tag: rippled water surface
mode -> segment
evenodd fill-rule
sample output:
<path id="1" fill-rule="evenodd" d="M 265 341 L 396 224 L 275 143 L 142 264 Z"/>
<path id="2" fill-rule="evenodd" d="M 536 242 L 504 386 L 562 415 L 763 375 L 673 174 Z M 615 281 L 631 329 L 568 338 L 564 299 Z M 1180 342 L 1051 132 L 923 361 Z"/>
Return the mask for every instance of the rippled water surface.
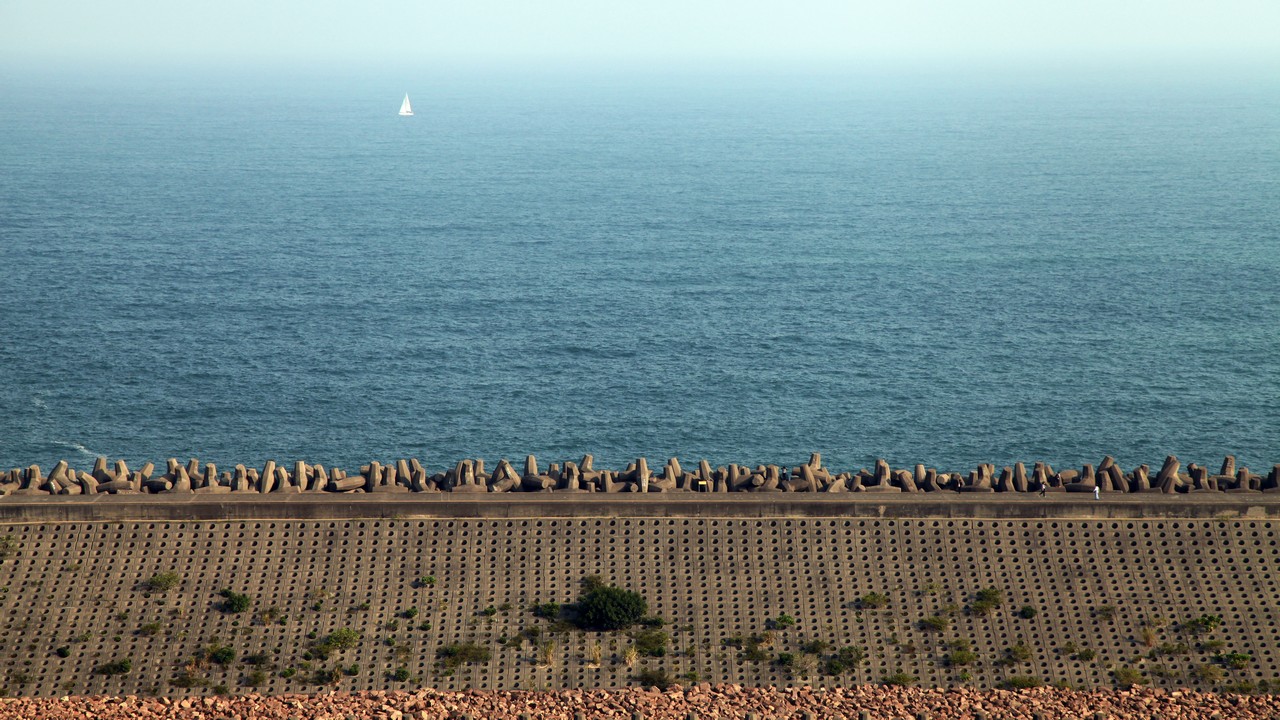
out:
<path id="1" fill-rule="evenodd" d="M 433 468 L 465 456 L 565 458 L 590 450 L 607 465 L 641 456 L 752 462 L 794 461 L 817 449 L 837 468 L 865 466 L 876 456 L 963 470 L 978 462 L 1044 459 L 1071 466 L 1112 453 L 1128 466 L 1170 454 L 1215 465 L 1228 450 L 1258 470 L 1280 461 L 1280 85 L 1195 83 L 905 82 L 837 76 L 573 78 L 527 75 L 422 80 L 340 77 L 203 79 L 29 78 L 8 74 L 0 87 L 0 467 L 109 455 L 137 460 L 195 456 L 220 463 L 302 459 L 352 467 L 373 458 L 424 457 Z M 406 88 L 419 114 L 395 116 Z"/>

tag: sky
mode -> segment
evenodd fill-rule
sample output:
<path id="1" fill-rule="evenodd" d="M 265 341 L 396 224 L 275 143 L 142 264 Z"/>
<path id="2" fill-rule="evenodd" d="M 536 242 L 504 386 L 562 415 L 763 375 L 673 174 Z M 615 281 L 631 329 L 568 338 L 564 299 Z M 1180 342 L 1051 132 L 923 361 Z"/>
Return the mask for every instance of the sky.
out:
<path id="1" fill-rule="evenodd" d="M 481 62 L 831 62 L 867 60 L 947 63 L 959 60 L 1084 59 L 1115 61 L 1223 59 L 1272 64 L 1280 60 L 1280 0 L 701 0 L 157 0 L 0 0 L 0 60 L 37 63 L 170 62 L 377 62 L 447 60 Z"/>

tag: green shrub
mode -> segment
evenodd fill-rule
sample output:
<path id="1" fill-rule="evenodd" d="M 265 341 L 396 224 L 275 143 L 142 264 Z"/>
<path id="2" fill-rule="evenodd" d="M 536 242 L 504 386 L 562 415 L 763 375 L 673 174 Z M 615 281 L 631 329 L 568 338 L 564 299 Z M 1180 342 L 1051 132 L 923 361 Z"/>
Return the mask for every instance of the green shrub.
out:
<path id="1" fill-rule="evenodd" d="M 948 666 L 963 666 L 973 664 L 977 659 L 977 654 L 970 650 L 954 650 L 944 656 L 944 660 Z"/>
<path id="2" fill-rule="evenodd" d="M 661 669 L 643 669 L 635 675 L 635 679 L 642 687 L 655 687 L 664 690 L 670 687 L 674 682 L 668 671 Z"/>
<path id="3" fill-rule="evenodd" d="M 234 661 L 236 656 L 236 652 L 233 647 L 222 645 L 213 645 L 203 651 L 202 658 L 219 665 L 226 665 Z"/>
<path id="4" fill-rule="evenodd" d="M 875 592 L 871 592 L 861 597 L 857 602 L 857 606 L 862 609 L 873 610 L 879 609 L 888 605 L 889 599 L 887 595 Z"/>
<path id="5" fill-rule="evenodd" d="M 1146 683 L 1146 678 L 1139 670 L 1126 666 L 1120 666 L 1112 669 L 1112 675 L 1118 685 L 1122 687 L 1129 687 L 1135 685 L 1141 685 Z"/>
<path id="6" fill-rule="evenodd" d="M 335 630 L 312 644 L 311 654 L 322 660 L 327 659 L 332 653 L 347 650 L 356 646 L 363 637 L 361 633 L 349 628 Z"/>
<path id="7" fill-rule="evenodd" d="M 864 648 L 860 647 L 847 646 L 842 648 L 831 658 L 825 663 L 824 672 L 829 675 L 839 675 L 855 668 L 866 660 L 866 652 Z"/>
<path id="8" fill-rule="evenodd" d="M 914 685 L 918 680 L 918 678 L 901 671 L 900 671 L 882 678 L 882 684 L 893 686 L 901 686 L 905 687 Z"/>
<path id="9" fill-rule="evenodd" d="M 1001 685 L 1003 688 L 1012 690 L 1027 689 L 1040 687 L 1043 683 L 1040 678 L 1029 676 L 1014 676 L 1005 680 Z"/>
<path id="10" fill-rule="evenodd" d="M 182 576 L 176 572 L 162 572 L 154 575 L 142 583 L 145 590 L 149 592 L 158 593 L 166 593 L 178 587 L 182 580 Z"/>
<path id="11" fill-rule="evenodd" d="M 798 623 L 795 618 L 785 613 L 766 621 L 766 628 L 773 630 L 783 630 L 794 626 Z"/>
<path id="12" fill-rule="evenodd" d="M 1221 689 L 1222 693 L 1241 694 L 1252 694 L 1258 691 L 1258 686 L 1253 682 L 1246 680 L 1239 680 L 1223 685 Z"/>
<path id="13" fill-rule="evenodd" d="M 598 586 L 584 594 L 577 605 L 577 624 L 585 629 L 607 631 L 624 629 L 640 621 L 647 614 L 647 603 L 638 593 L 610 586 Z"/>
<path id="14" fill-rule="evenodd" d="M 1226 645 L 1225 641 L 1218 639 L 1210 639 L 1208 640 L 1203 640 L 1197 643 L 1197 649 L 1202 652 L 1209 653 L 1215 653 L 1223 649 Z"/>
<path id="15" fill-rule="evenodd" d="M 1220 666 L 1209 664 L 1202 664 L 1194 668 L 1191 672 L 1192 677 L 1198 681 L 1211 684 L 1216 684 L 1222 681 L 1225 677 L 1225 672 Z"/>
<path id="16" fill-rule="evenodd" d="M 254 666 L 269 666 L 273 664 L 272 656 L 264 652 L 246 656 L 241 659 L 242 664 Z"/>
<path id="17" fill-rule="evenodd" d="M 1251 655 L 1247 653 L 1231 652 L 1233 653 L 1221 653 L 1215 654 L 1212 658 L 1213 661 L 1228 668 L 1236 670 L 1244 669 L 1252 659 Z"/>
<path id="18" fill-rule="evenodd" d="M 584 594 L 589 593 L 594 590 L 606 586 L 602 578 L 598 575 L 587 575 L 581 579 L 580 584 L 581 590 Z"/>
<path id="19" fill-rule="evenodd" d="M 1005 655 L 1009 663 L 1019 663 L 1028 661 L 1032 656 L 1031 650 L 1026 646 L 1019 643 L 1013 646 L 1006 648 Z"/>
<path id="20" fill-rule="evenodd" d="M 254 669 L 245 676 L 244 684 L 255 687 L 263 685 L 267 682 L 267 675 L 262 669 Z"/>
<path id="21" fill-rule="evenodd" d="M 1186 632 L 1193 635 L 1202 635 L 1210 633 L 1218 628 L 1222 625 L 1223 621 L 1220 616 L 1206 614 L 1194 619 L 1184 622 L 1181 627 Z"/>
<path id="22" fill-rule="evenodd" d="M 662 657 L 666 655 L 669 638 L 668 634 L 664 631 L 653 629 L 645 629 L 633 634 L 633 638 L 636 650 L 640 655 L 650 657 Z"/>
<path id="23" fill-rule="evenodd" d="M 100 665 L 94 669 L 95 674 L 110 675 L 121 675 L 130 672 L 132 668 L 132 663 L 130 658 L 122 658 Z"/>
<path id="24" fill-rule="evenodd" d="M 438 648 L 436 653 L 438 661 L 447 668 L 455 668 L 462 664 L 474 662 L 482 663 L 490 661 L 491 651 L 487 648 L 472 642 L 459 644 L 451 644 Z"/>
<path id="25" fill-rule="evenodd" d="M 943 632 L 949 627 L 950 621 L 947 617 L 936 615 L 921 619 L 918 624 L 921 630 L 932 632 Z"/>
<path id="26" fill-rule="evenodd" d="M 820 640 L 813 640 L 801 644 L 800 648 L 802 652 L 817 655 L 824 653 L 831 649 L 831 643 Z"/>
<path id="27" fill-rule="evenodd" d="M 970 605 L 970 610 L 972 614 L 979 616 L 985 616 L 1002 605 L 1002 594 L 1000 590 L 996 588 L 986 588 L 976 593 L 975 598 Z"/>
<path id="28" fill-rule="evenodd" d="M 967 651 L 972 649 L 972 643 L 966 638 L 956 638 L 956 639 L 942 642 L 943 647 L 949 650 L 958 651 Z"/>
<path id="29" fill-rule="evenodd" d="M 1182 642 L 1174 643 L 1165 642 L 1153 649 L 1151 654 L 1154 657 L 1162 655 L 1168 656 L 1183 655 L 1189 654 L 1191 649 L 1187 644 Z"/>
<path id="30" fill-rule="evenodd" d="M 784 667 L 788 667 L 793 664 L 795 656 L 791 653 L 780 653 L 775 661 L 777 665 Z"/>
<path id="31" fill-rule="evenodd" d="M 0 559 L 4 559 L 16 554 L 18 547 L 18 543 L 15 537 L 11 535 L 5 535 L 0 538 Z"/>
<path id="32" fill-rule="evenodd" d="M 1077 652 L 1074 656 L 1075 659 L 1082 662 L 1090 662 L 1096 658 L 1096 652 L 1091 649 L 1084 649 Z"/>
<path id="33" fill-rule="evenodd" d="M 413 586 L 417 588 L 424 588 L 433 587 L 436 583 L 436 579 L 434 575 L 426 575 L 420 577 L 413 582 Z"/>
<path id="34" fill-rule="evenodd" d="M 156 636 L 163 628 L 163 624 L 159 622 L 152 622 L 144 624 L 137 629 L 137 634 L 146 637 Z"/>
<path id="35" fill-rule="evenodd" d="M 227 587 L 218 593 L 224 599 L 220 605 L 220 609 L 227 613 L 241 613 L 249 609 L 252 604 L 252 598 L 247 595 L 236 593 Z"/>
<path id="36" fill-rule="evenodd" d="M 1024 605 L 1018 612 L 1019 616 L 1024 619 L 1032 619 L 1036 617 L 1038 613 L 1037 608 L 1029 605 Z"/>
<path id="37" fill-rule="evenodd" d="M 405 682 L 409 680 L 411 676 L 409 670 L 405 667 L 399 667 L 387 673 L 387 679 L 398 682 Z"/>
<path id="38" fill-rule="evenodd" d="M 496 615 L 498 611 L 495 606 L 490 605 L 482 610 L 479 614 L 485 617 L 492 617 Z"/>
<path id="39" fill-rule="evenodd" d="M 416 607 L 411 607 L 400 611 L 399 616 L 405 619 L 413 619 L 420 613 Z"/>

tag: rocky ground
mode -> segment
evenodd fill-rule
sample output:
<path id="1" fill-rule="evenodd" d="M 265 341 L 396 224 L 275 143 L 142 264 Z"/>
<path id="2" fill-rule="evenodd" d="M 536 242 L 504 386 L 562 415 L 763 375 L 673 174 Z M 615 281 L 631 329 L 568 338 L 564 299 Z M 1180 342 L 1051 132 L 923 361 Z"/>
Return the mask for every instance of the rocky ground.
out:
<path id="1" fill-rule="evenodd" d="M 693 712 L 700 719 L 745 719 L 752 714 L 760 720 L 862 718 L 874 720 L 927 717 L 937 720 L 1043 718 L 1051 720 L 1107 718 L 1111 720 L 1168 720 L 1210 718 L 1236 720 L 1280 718 L 1280 695 L 1243 696 L 1136 688 L 1132 690 L 1087 692 L 1042 688 L 1018 691 L 943 690 L 868 686 L 832 690 L 743 688 L 735 685 L 702 684 L 685 688 L 533 692 L 335 692 L 311 695 L 175 698 L 119 697 L 7 698 L 0 700 L 0 719 L 95 720 L 165 718 L 199 720 L 441 720 L 470 716 L 476 720 L 516 720 L 524 715 L 533 720 L 571 720 L 575 717 L 630 720 L 638 715 L 648 720 L 687 720 Z"/>

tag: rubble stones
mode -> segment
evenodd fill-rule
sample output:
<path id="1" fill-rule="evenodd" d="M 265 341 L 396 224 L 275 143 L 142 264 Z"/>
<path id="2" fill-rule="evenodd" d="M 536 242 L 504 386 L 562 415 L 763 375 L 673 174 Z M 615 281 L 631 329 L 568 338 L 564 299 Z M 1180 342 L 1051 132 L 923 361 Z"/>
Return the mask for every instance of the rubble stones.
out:
<path id="1" fill-rule="evenodd" d="M 822 718 L 826 720 L 925 718 L 979 719 L 1052 718 L 1123 720 L 1174 718 L 1181 720 L 1264 720 L 1280 715 L 1280 696 L 1219 694 L 1188 690 L 1171 691 L 1146 688 L 1080 691 L 1044 687 L 1021 691 L 857 686 L 827 690 L 807 687 L 772 688 L 702 683 L 660 691 L 648 688 L 535 691 L 444 691 L 428 688 L 409 691 L 319 692 L 312 694 L 214 696 L 179 698 L 137 696 L 113 697 L 0 698 L 0 720 L 26 720 L 30 718 L 93 718 L 97 720 L 205 720 L 216 718 L 256 720 L 377 718 L 383 720 L 410 720 L 480 718 L 487 720 L 606 720 L 687 720 L 691 718 Z"/>

